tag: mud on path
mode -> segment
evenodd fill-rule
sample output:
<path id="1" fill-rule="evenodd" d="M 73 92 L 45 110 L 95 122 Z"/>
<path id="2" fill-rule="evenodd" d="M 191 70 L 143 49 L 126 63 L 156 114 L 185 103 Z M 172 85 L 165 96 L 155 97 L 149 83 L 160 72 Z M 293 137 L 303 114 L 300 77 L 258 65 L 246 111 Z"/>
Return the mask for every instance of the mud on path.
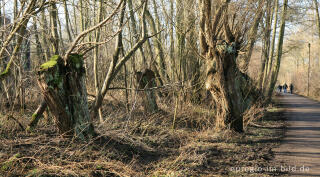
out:
<path id="1" fill-rule="evenodd" d="M 288 171 L 290 176 L 320 176 L 320 103 L 304 97 L 296 95 L 288 94 L 283 94 L 279 100 L 281 108 L 285 108 L 284 115 L 287 119 L 287 129 L 284 138 L 279 147 L 273 150 L 275 153 L 275 160 L 283 165 L 281 167 L 283 171 Z"/>

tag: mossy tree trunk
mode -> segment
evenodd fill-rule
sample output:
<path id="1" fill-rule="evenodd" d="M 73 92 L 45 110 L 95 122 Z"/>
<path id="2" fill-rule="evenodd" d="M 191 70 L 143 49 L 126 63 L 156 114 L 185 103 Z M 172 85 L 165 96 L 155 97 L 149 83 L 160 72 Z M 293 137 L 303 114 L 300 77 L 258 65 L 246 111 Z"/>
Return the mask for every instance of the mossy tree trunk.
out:
<path id="1" fill-rule="evenodd" d="M 42 114 L 43 114 L 47 107 L 46 101 L 43 100 L 40 105 L 39 105 L 37 109 L 33 114 L 31 118 L 31 120 L 26 130 L 28 131 L 32 131 L 36 126 L 38 123 L 40 119 Z"/>
<path id="2" fill-rule="evenodd" d="M 139 89 L 145 89 L 144 91 L 140 91 L 139 94 L 142 98 L 143 102 L 143 106 L 145 111 L 151 113 L 158 111 L 158 106 L 157 106 L 155 94 L 153 89 L 150 89 L 156 86 L 155 81 L 155 75 L 153 71 L 148 69 L 143 70 L 145 71 L 140 72 L 136 72 L 136 77 L 139 87 Z"/>
<path id="3" fill-rule="evenodd" d="M 47 104 L 54 117 L 60 133 L 64 135 L 70 136 L 74 135 L 82 140 L 86 140 L 95 135 L 92 123 L 91 124 L 87 100 L 87 94 L 85 82 L 85 69 L 83 65 L 83 60 L 82 56 L 75 54 L 70 54 L 66 61 L 65 61 L 58 55 L 53 56 L 50 61 L 42 64 L 38 72 L 38 83 Z"/>

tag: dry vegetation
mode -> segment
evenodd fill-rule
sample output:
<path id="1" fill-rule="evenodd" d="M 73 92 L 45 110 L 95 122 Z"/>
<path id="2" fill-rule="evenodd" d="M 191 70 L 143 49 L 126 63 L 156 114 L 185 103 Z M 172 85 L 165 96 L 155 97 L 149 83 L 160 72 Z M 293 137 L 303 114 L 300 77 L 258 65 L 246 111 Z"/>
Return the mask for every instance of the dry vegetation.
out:
<path id="1" fill-rule="evenodd" d="M 75 139 L 64 138 L 60 136 L 50 117 L 46 119 L 42 118 L 36 130 L 31 133 L 24 132 L 18 122 L 25 128 L 37 104 L 30 103 L 25 114 L 21 114 L 17 111 L 11 116 L 1 114 L 0 150 L 1 175 L 10 176 L 19 176 L 23 175 L 32 176 L 122 176 L 229 176 L 246 175 L 244 176 L 281 175 L 278 171 L 272 172 L 261 171 L 251 172 L 235 172 L 230 169 L 234 167 L 261 167 L 276 166 L 272 160 L 273 156 L 272 148 L 277 146 L 282 135 L 284 122 L 278 107 L 256 108 L 252 109 L 246 117 L 252 120 L 244 134 L 237 134 L 227 131 L 217 133 L 212 129 L 213 125 L 212 114 L 209 107 L 204 105 L 194 106 L 190 104 L 178 105 L 175 129 L 172 129 L 173 120 L 176 106 L 168 101 L 160 103 L 161 111 L 153 114 L 147 114 L 140 108 L 138 99 L 136 109 L 128 114 L 124 103 L 117 100 L 123 100 L 122 95 L 116 96 L 109 96 L 103 107 L 103 114 L 106 119 L 103 124 L 96 125 L 96 129 L 100 136 L 85 144 Z"/>
<path id="2" fill-rule="evenodd" d="M 0 176 L 264 176 L 285 175 L 278 171 L 268 171 L 263 167 L 280 166 L 273 161 L 273 148 L 279 145 L 285 125 L 280 106 L 275 103 L 269 104 L 276 82 L 293 82 L 298 92 L 306 94 L 307 65 L 311 62 L 306 60 L 307 50 L 299 41 L 306 39 L 303 43 L 312 43 L 311 88 L 312 95 L 320 97 L 319 74 L 318 41 L 309 42 L 317 35 L 300 35 L 301 31 L 308 32 L 312 26 L 312 33 L 317 34 L 316 29 L 320 29 L 310 12 L 314 11 L 312 4 L 300 1 L 276 0 L 271 1 L 221 0 L 143 0 L 139 1 L 125 0 L 58 0 L 42 1 L 2 0 L 0 7 Z M 25 131 L 33 115 L 42 115 L 40 122 L 32 131 Z M 293 32 L 298 29 L 295 22 L 307 27 L 297 31 L 296 38 L 285 33 L 286 23 Z M 43 115 L 36 111 L 41 101 L 48 107 Z M 74 137 L 83 135 L 81 140 L 60 135 L 69 131 Z M 307 23 L 298 21 L 303 13 Z M 293 39 L 293 44 L 287 41 L 288 36 Z M 45 62 L 46 69 L 40 67 Z M 49 61 L 52 56 L 57 60 Z M 147 76 L 147 70 L 153 72 Z"/>

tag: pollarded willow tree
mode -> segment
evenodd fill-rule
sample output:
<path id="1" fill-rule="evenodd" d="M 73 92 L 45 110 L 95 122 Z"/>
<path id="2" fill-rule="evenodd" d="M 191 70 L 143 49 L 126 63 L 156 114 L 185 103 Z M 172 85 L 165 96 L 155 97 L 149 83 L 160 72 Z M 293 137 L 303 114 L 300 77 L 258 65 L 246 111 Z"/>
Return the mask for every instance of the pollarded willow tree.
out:
<path id="1" fill-rule="evenodd" d="M 258 99 L 259 95 L 253 84 L 252 80 L 244 73 L 240 70 L 239 63 L 247 62 L 251 61 L 246 57 L 251 48 L 248 45 L 252 46 L 254 31 L 261 16 L 265 2 L 265 0 L 249 1 L 241 1 L 221 0 L 217 1 L 207 0 L 200 0 L 200 40 L 201 54 L 206 61 L 207 67 L 206 89 L 210 91 L 213 98 L 216 110 L 216 130 L 229 129 L 239 132 L 243 132 L 243 113 Z M 245 61 L 237 61 L 241 59 L 245 59 Z"/>
<path id="2" fill-rule="evenodd" d="M 54 1 L 50 9 L 53 10 L 51 14 L 52 18 L 51 29 L 53 45 L 51 53 L 55 55 L 47 62 L 41 65 L 38 71 L 38 81 L 44 100 L 32 116 L 32 120 L 28 125 L 27 130 L 32 130 L 36 125 L 40 117 L 48 106 L 55 120 L 60 133 L 66 135 L 78 137 L 83 140 L 87 140 L 96 135 L 91 121 L 96 117 L 102 104 L 103 99 L 106 95 L 112 82 L 125 64 L 134 54 L 137 50 L 142 48 L 143 44 L 150 38 L 154 36 L 147 36 L 146 14 L 148 1 L 146 0 L 141 1 L 140 7 L 142 11 L 140 18 L 141 33 L 137 33 L 137 39 L 133 45 L 128 51 L 124 51 L 123 38 L 123 30 L 127 21 L 125 20 L 126 12 L 126 8 L 128 0 L 120 0 L 117 5 L 109 15 L 99 18 L 98 22 L 81 30 L 80 34 L 77 35 L 69 45 L 65 53 L 61 42 L 62 38 L 58 36 L 57 25 L 54 24 L 54 20 L 59 21 L 55 13 Z M 87 98 L 86 85 L 85 80 L 86 70 L 84 59 L 88 59 L 88 55 L 84 57 L 90 51 L 98 47 L 107 43 L 114 38 L 116 36 L 116 42 L 113 56 L 101 87 L 95 83 L 96 97 L 89 113 L 89 108 Z M 101 36 L 103 27 L 107 26 L 112 21 L 118 21 L 118 28 L 112 35 Z M 93 41 L 89 42 L 85 41 L 89 36 L 94 36 L 98 38 Z M 99 14 L 102 15 L 102 6 L 102 0 L 99 4 L 100 10 Z M 93 53 L 97 54 L 96 49 Z M 94 71 L 95 75 L 98 73 Z M 97 64 L 95 60 L 94 64 Z"/>
<path id="3" fill-rule="evenodd" d="M 109 69 L 102 87 L 97 94 L 91 118 L 95 117 L 102 103 L 102 100 L 106 93 L 112 81 L 126 61 L 128 61 L 135 51 L 150 37 L 146 35 L 145 16 L 145 12 L 147 5 L 147 1 L 143 1 L 143 11 L 141 19 L 142 23 L 143 33 L 141 37 L 133 47 L 121 58 L 119 56 L 122 47 L 122 28 L 124 20 L 126 5 L 126 0 L 121 0 L 118 5 L 110 15 L 95 25 L 81 32 L 74 40 L 64 55 L 54 55 L 49 62 L 42 64 L 38 72 L 38 82 L 46 104 L 41 104 L 38 110 L 44 110 L 40 108 L 47 105 L 55 118 L 60 133 L 78 137 L 83 140 L 87 140 L 96 135 L 91 122 L 88 104 L 85 80 L 85 70 L 82 52 L 83 53 L 87 52 L 97 46 L 104 43 L 94 43 L 94 47 L 90 46 L 86 48 L 80 46 L 84 44 L 80 42 L 91 33 L 103 26 L 113 18 L 120 12 L 119 25 L 119 32 L 117 32 L 117 40 L 116 49 L 110 65 Z"/>

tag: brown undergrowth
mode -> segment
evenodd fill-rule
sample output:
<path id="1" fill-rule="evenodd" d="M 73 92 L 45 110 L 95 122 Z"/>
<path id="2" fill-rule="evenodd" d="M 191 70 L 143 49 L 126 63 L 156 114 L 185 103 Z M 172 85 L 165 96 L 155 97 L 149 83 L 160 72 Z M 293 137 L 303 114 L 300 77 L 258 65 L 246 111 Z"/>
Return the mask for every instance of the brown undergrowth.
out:
<path id="1" fill-rule="evenodd" d="M 190 104 L 176 105 L 164 102 L 159 105 L 162 111 L 152 114 L 147 114 L 143 112 L 138 103 L 131 112 L 127 112 L 124 104 L 116 99 L 110 97 L 103 108 L 105 121 L 100 124 L 96 123 L 96 129 L 100 136 L 95 139 L 85 143 L 59 136 L 53 122 L 45 119 L 41 120 L 36 130 L 31 133 L 24 132 L 15 120 L 11 119 L 6 115 L 0 115 L 0 176 L 264 176 L 283 175 L 277 171 L 267 171 L 264 167 L 277 166 L 272 162 L 273 157 L 272 148 L 277 146 L 283 134 L 284 121 L 278 108 L 270 106 L 265 110 L 257 107 L 247 115 L 248 125 L 244 134 L 238 134 L 227 131 L 216 133 L 213 129 L 213 114 L 209 107 L 204 105 L 196 106 Z M 17 113 L 12 114 L 23 126 L 26 126 L 33 112 L 29 111 L 22 115 Z M 256 168 L 250 171 L 244 167 Z M 175 116 L 175 107 L 178 111 Z M 262 171 L 256 167 L 263 168 Z"/>

